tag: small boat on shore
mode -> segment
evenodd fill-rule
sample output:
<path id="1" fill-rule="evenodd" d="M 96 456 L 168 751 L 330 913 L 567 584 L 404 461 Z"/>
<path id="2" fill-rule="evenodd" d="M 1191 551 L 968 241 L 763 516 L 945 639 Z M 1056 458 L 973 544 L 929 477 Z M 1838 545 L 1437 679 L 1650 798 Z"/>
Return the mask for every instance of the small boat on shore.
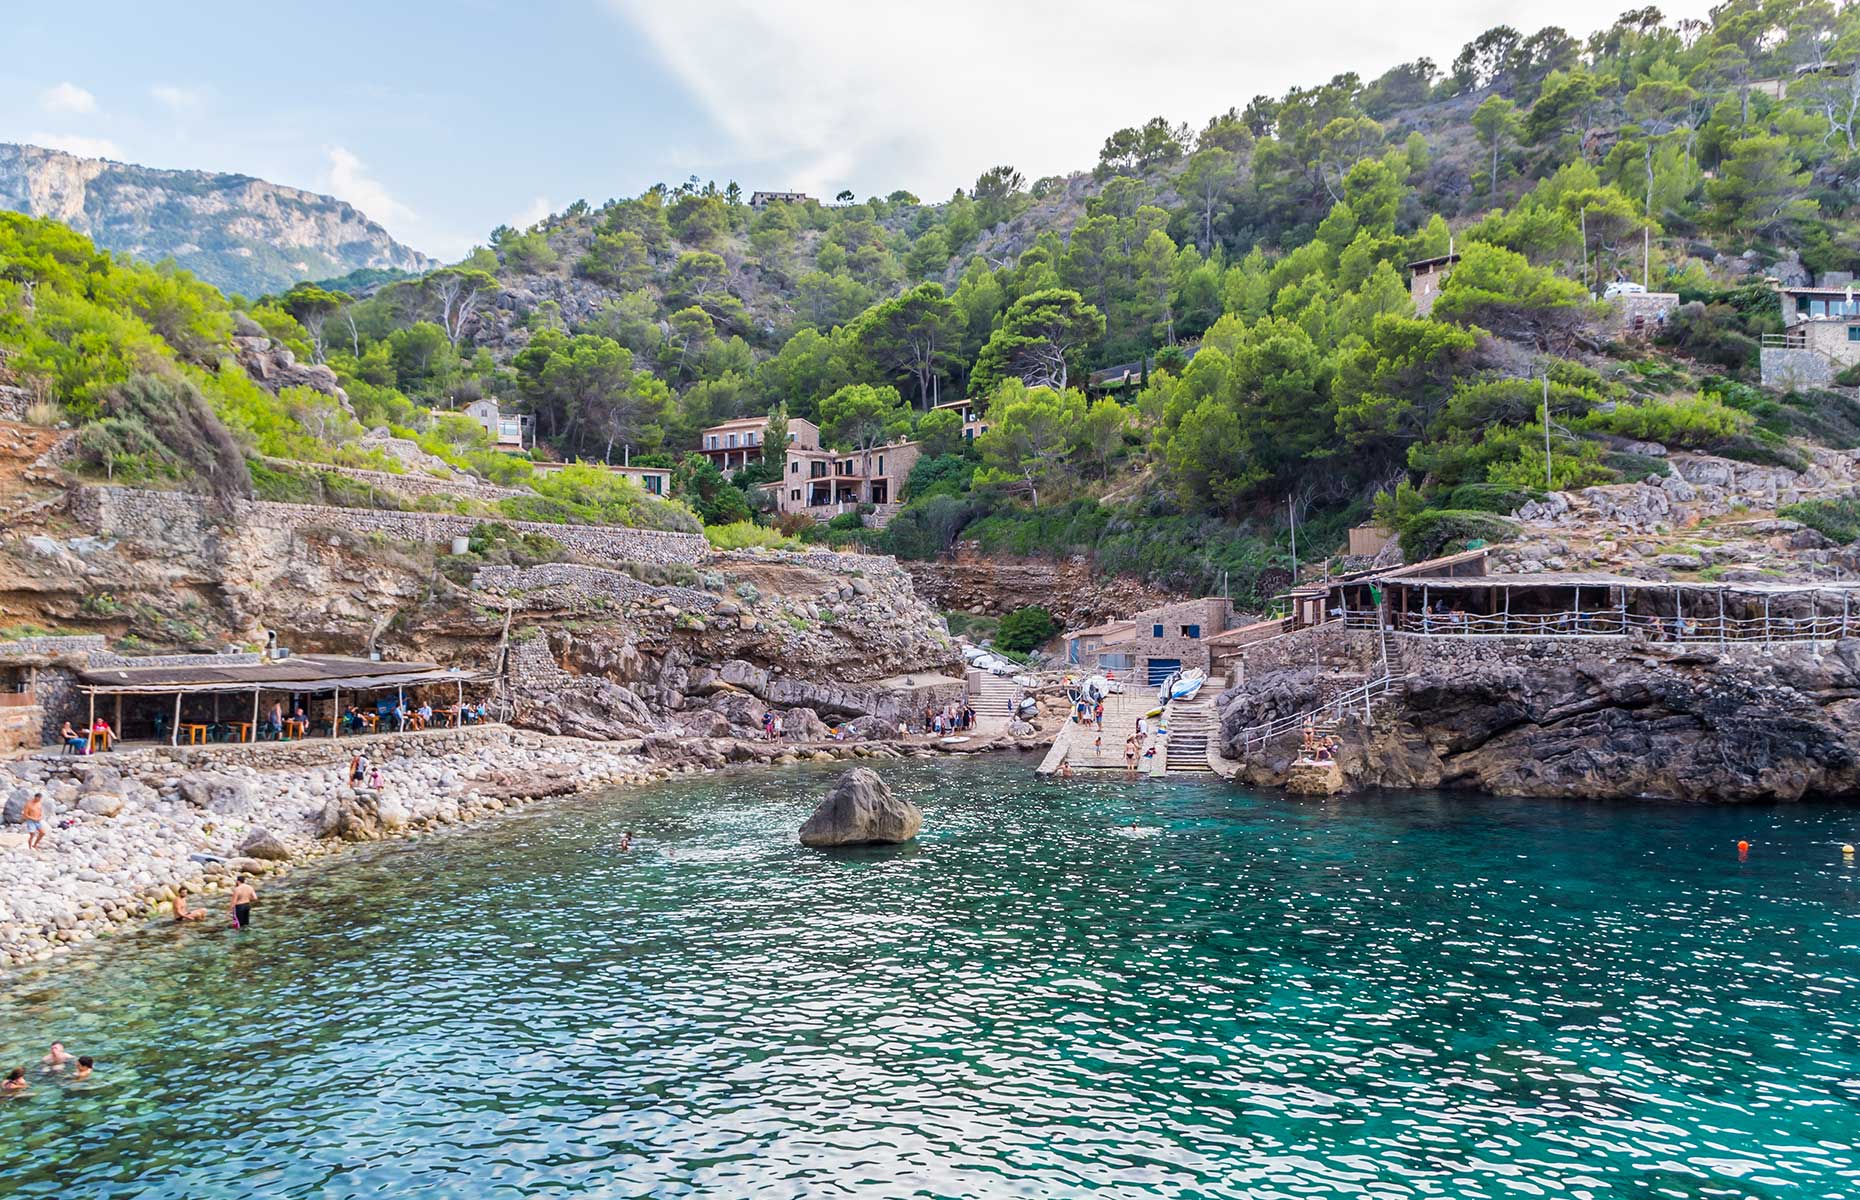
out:
<path id="1" fill-rule="evenodd" d="M 1190 670 L 1173 674 L 1163 683 L 1158 693 L 1159 704 L 1165 705 L 1175 700 L 1183 700 L 1192 698 L 1206 682 L 1206 673 L 1197 667 Z"/>

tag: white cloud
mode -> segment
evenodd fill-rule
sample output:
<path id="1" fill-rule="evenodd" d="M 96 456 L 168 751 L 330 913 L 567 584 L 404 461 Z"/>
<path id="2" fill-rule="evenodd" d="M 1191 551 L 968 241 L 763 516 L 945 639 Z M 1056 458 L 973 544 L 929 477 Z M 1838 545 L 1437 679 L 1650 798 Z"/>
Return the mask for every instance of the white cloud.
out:
<path id="1" fill-rule="evenodd" d="M 188 111 L 198 107 L 204 102 L 206 95 L 205 89 L 171 84 L 158 84 L 150 88 L 150 95 L 158 102 L 176 113 Z"/>
<path id="2" fill-rule="evenodd" d="M 1553 22 L 1580 36 L 1614 21 L 1622 0 L 1439 0 L 1431 5 L 1390 5 L 1384 0 L 1332 0 L 1320 8 L 1195 0 L 1155 0 L 1136 8 L 1121 0 L 947 0 L 934 8 L 858 0 L 604 0 L 636 29 L 733 143 L 732 162 L 697 169 L 752 169 L 745 187 L 798 187 L 826 195 L 848 186 L 864 194 L 905 187 L 936 200 L 996 163 L 1011 162 L 1031 178 L 1091 166 L 1107 133 L 1158 114 L 1199 128 L 1214 113 L 1353 69 L 1369 79 L 1396 63 L 1424 55 L 1444 66 L 1463 43 L 1500 21 L 1528 31 Z"/>
<path id="3" fill-rule="evenodd" d="M 40 92 L 39 101 L 41 108 L 48 112 L 64 114 L 86 114 L 94 112 L 97 106 L 95 97 L 91 92 L 67 80 Z"/>
<path id="4" fill-rule="evenodd" d="M 523 230 L 541 221 L 554 211 L 546 197 L 542 195 L 536 195 L 529 205 L 509 221 L 513 228 Z"/>
<path id="5" fill-rule="evenodd" d="M 47 132 L 42 131 L 29 134 L 27 140 L 32 144 L 84 157 L 121 159 L 121 151 L 117 144 L 109 139 L 78 134 Z"/>
<path id="6" fill-rule="evenodd" d="M 368 174 L 362 159 L 341 145 L 326 146 L 327 165 L 322 184 L 329 193 L 352 204 L 373 220 L 385 226 L 416 221 L 416 214 L 392 195 L 386 186 Z"/>

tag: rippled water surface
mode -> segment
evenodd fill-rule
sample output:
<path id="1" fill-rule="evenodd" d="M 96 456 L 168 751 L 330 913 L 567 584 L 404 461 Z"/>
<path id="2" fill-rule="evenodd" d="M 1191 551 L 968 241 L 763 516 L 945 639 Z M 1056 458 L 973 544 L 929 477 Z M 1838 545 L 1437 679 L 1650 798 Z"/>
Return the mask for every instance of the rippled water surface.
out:
<path id="1" fill-rule="evenodd" d="M 914 847 L 828 855 L 800 850 L 792 835 L 829 773 L 748 773 L 555 805 L 416 844 L 376 848 L 267 891 L 249 932 L 151 930 L 0 985 L 0 1065 L 23 1064 L 55 1037 L 101 1060 L 95 1087 L 39 1079 L 26 1096 L 0 1101 L 0 1195 L 79 1197 L 641 1196 L 1848 1197 L 1860 1194 L 1860 878 L 1837 847 L 1860 836 L 1860 810 L 1571 805 L 1392 794 L 1330 803 L 1247 796 L 1209 785 L 1037 784 L 1020 761 L 900 766 L 888 778 L 924 806 L 927 832 Z"/>

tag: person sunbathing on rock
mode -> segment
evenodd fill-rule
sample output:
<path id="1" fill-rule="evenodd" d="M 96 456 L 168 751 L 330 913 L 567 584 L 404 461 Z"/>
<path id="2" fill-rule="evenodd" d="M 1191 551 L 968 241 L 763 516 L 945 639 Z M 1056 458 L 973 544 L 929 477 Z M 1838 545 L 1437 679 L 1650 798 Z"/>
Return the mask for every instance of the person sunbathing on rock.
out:
<path id="1" fill-rule="evenodd" d="M 178 923 L 204 919 L 207 915 L 205 911 L 191 909 L 187 902 L 188 891 L 187 887 L 179 887 L 173 905 L 173 912 L 174 920 Z"/>

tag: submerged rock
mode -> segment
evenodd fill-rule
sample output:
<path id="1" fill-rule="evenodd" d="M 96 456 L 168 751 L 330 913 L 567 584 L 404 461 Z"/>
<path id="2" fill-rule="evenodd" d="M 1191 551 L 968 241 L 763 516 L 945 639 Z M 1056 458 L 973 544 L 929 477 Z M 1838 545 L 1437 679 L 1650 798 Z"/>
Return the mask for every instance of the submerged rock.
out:
<path id="1" fill-rule="evenodd" d="M 922 813 L 913 802 L 895 797 L 877 773 L 867 768 L 854 768 L 842 774 L 831 791 L 799 830 L 799 839 L 804 846 L 823 847 L 877 843 L 901 843 L 913 839 L 922 827 Z"/>

